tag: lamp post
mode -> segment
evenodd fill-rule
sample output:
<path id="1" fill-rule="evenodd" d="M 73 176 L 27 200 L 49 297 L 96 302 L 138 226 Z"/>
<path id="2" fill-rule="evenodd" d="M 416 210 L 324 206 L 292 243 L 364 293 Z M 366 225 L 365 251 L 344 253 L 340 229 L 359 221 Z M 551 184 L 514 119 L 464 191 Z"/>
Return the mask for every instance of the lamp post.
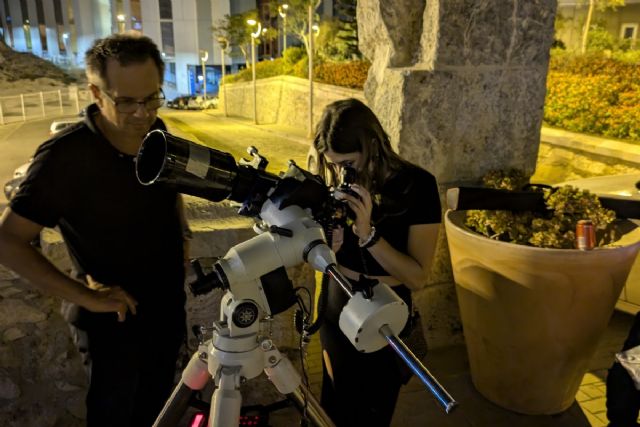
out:
<path id="1" fill-rule="evenodd" d="M 281 17 L 283 21 L 283 25 L 282 29 L 283 33 L 283 40 L 282 57 L 287 48 L 287 41 L 286 24 L 287 12 L 289 5 L 287 4 L 282 4 L 282 5 L 278 7 L 278 12 Z"/>
<path id="2" fill-rule="evenodd" d="M 308 24 L 309 38 L 308 67 L 309 89 L 309 103 L 308 132 L 308 136 L 310 139 L 313 135 L 313 100 L 314 96 L 313 83 L 313 67 L 314 45 L 314 33 L 316 36 L 319 32 L 319 25 L 313 24 L 314 6 L 310 4 L 308 8 Z"/>
<path id="3" fill-rule="evenodd" d="M 116 17 L 118 25 L 118 32 L 120 33 L 124 33 L 125 29 L 125 20 L 126 18 L 124 14 L 118 14 Z"/>
<path id="4" fill-rule="evenodd" d="M 224 82 L 226 70 L 225 67 L 225 52 L 228 45 L 228 41 L 224 36 L 218 37 L 218 42 L 221 48 L 221 65 L 222 73 L 221 84 L 223 87 L 223 95 L 224 101 L 223 105 L 225 118 L 227 115 L 227 102 L 226 87 L 226 83 Z"/>
<path id="5" fill-rule="evenodd" d="M 256 124 L 258 124 L 257 115 L 257 105 L 256 70 L 256 64 L 255 43 L 255 39 L 260 36 L 262 32 L 262 28 L 260 23 L 255 20 L 249 19 L 246 23 L 251 27 L 257 26 L 256 31 L 251 33 L 251 45 L 252 67 L 253 96 L 254 122 Z"/>
<path id="6" fill-rule="evenodd" d="M 207 95 L 206 88 L 207 84 L 206 73 L 206 64 L 205 64 L 208 58 L 208 51 L 204 50 L 200 50 L 200 58 L 202 67 L 203 87 L 203 103 L 206 99 L 206 93 Z"/>

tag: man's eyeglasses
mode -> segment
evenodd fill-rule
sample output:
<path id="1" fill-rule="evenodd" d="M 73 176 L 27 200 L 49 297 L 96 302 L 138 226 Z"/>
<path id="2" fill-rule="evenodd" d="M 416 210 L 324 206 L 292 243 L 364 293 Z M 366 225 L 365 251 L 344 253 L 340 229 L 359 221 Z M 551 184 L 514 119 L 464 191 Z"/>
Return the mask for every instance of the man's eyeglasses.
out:
<path id="1" fill-rule="evenodd" d="M 104 90 L 100 88 L 100 90 L 110 102 L 112 102 L 118 112 L 128 114 L 135 113 L 141 105 L 148 111 L 155 111 L 163 105 L 166 98 L 161 88 L 156 94 L 155 94 L 148 97 L 141 101 L 138 101 L 134 99 L 125 97 L 114 98 Z"/>

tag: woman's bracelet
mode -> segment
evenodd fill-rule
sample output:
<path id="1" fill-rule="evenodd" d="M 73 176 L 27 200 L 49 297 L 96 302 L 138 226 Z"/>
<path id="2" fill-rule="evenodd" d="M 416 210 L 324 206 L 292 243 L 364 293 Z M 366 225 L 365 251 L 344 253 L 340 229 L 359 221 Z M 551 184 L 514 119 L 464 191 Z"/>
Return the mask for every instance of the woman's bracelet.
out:
<path id="1" fill-rule="evenodd" d="M 380 235 L 376 232 L 376 228 L 372 225 L 371 228 L 370 232 L 366 238 L 364 239 L 359 239 L 358 244 L 360 248 L 366 249 L 372 246 L 376 243 L 377 243 L 380 238 Z"/>

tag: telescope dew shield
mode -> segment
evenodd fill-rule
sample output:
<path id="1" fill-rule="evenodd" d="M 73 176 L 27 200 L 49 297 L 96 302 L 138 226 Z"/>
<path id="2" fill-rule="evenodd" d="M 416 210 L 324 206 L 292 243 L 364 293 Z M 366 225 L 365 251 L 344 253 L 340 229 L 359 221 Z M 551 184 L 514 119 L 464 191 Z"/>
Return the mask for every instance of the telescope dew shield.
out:
<path id="1" fill-rule="evenodd" d="M 153 130 L 146 135 L 136 158 L 136 175 L 140 183 L 144 185 L 150 185 L 156 183 L 164 183 L 174 186 L 178 192 L 204 198 L 213 201 L 221 201 L 228 198 L 232 193 L 238 173 L 238 167 L 233 157 L 228 153 L 205 147 L 175 136 L 161 130 Z"/>

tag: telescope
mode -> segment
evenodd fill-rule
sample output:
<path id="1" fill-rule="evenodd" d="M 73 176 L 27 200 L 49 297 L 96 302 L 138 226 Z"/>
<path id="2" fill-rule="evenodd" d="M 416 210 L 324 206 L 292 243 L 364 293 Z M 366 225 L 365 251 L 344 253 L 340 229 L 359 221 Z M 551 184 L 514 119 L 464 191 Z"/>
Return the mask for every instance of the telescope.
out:
<path id="1" fill-rule="evenodd" d="M 228 153 L 202 146 L 160 130 L 154 130 L 145 137 L 136 159 L 136 175 L 143 185 L 168 185 L 180 192 L 214 201 L 231 200 L 242 204 L 238 213 L 258 220 L 256 236 L 231 248 L 213 267 L 213 271 L 205 276 L 198 264 L 194 265 L 198 279 L 190 288 L 197 295 L 219 288 L 225 291 L 220 308 L 220 317 L 213 325 L 212 339 L 201 344 L 182 374 L 182 378 L 153 426 L 174 426 L 183 414 L 194 391 L 203 389 L 212 377 L 216 387 L 211 400 L 209 426 L 224 427 L 238 426 L 242 400 L 238 387 L 241 382 L 257 377 L 263 370 L 281 393 L 289 397 L 300 407 L 307 408 L 312 422 L 318 426 L 332 426 L 333 422 L 301 382 L 299 375 L 270 339 L 259 336 L 259 320 L 284 312 L 296 302 L 293 286 L 285 269 L 306 262 L 316 270 L 331 277 L 350 298 L 340 314 L 338 326 L 358 351 L 373 352 L 389 345 L 429 390 L 448 414 L 457 404 L 397 335 L 404 327 L 408 317 L 408 307 L 387 284 L 364 280 L 354 285 L 339 271 L 334 253 L 327 242 L 324 227 L 332 228 L 346 217 L 346 205 L 333 198 L 330 190 L 320 178 L 290 162 L 288 170 L 279 176 L 266 172 L 267 160 L 254 149 L 249 150 L 253 159 L 238 162 Z M 322 316 L 322 304 L 318 304 L 317 324 L 303 326 L 303 334 L 314 333 Z M 326 293 L 322 288 L 320 302 Z"/>

